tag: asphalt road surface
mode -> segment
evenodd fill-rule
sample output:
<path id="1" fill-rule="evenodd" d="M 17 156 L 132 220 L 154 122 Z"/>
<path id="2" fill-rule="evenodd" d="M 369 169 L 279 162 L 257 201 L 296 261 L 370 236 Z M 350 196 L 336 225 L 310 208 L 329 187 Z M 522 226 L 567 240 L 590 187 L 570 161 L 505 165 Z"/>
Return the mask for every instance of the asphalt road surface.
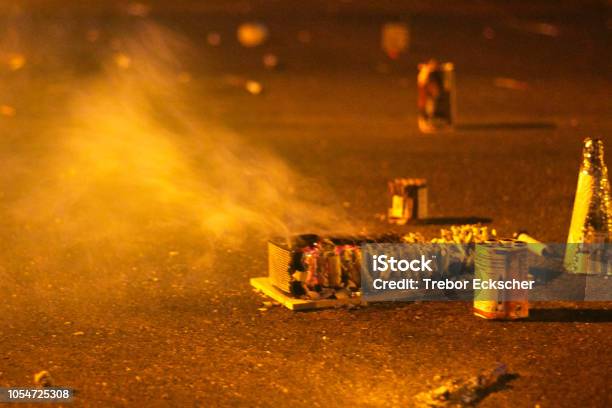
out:
<path id="1" fill-rule="evenodd" d="M 364 233 L 419 231 L 432 238 L 444 225 L 390 227 L 380 219 L 387 206 L 386 181 L 397 176 L 428 178 L 430 216 L 459 223 L 474 217 L 491 218 L 490 226 L 506 237 L 521 228 L 547 242 L 563 242 L 567 235 L 584 136 L 600 137 L 612 150 L 610 12 L 602 2 L 572 3 L 473 2 L 463 7 L 415 2 L 413 6 L 369 5 L 365 2 L 313 2 L 312 6 L 240 2 L 153 4 L 153 8 L 109 4 L 64 6 L 30 1 L 20 7 L 2 5 L 3 33 L 1 42 L 0 141 L 0 387 L 32 386 L 34 373 L 48 369 L 55 384 L 76 389 L 75 406 L 412 406 L 415 394 L 439 385 L 439 378 L 465 378 L 504 362 L 515 378 L 482 400 L 482 407 L 611 407 L 610 385 L 612 310 L 609 303 L 550 302 L 532 305 L 530 319 L 518 322 L 491 322 L 474 317 L 467 302 L 382 303 L 362 308 L 296 313 L 281 307 L 261 307 L 266 299 L 251 290 L 248 279 L 266 274 L 266 238 L 284 233 L 349 231 Z M 416 128 L 416 65 L 433 57 L 454 62 L 456 68 L 458 124 L 453 133 L 424 136 Z M 389 60 L 380 49 L 380 25 L 397 19 L 410 23 L 410 49 L 397 60 Z M 243 48 L 234 37 L 238 23 L 257 19 L 267 26 L 270 39 L 261 47 Z M 267 70 L 261 60 L 268 53 L 278 57 L 278 68 Z M 252 80 L 264 90 L 255 96 L 245 89 Z"/>

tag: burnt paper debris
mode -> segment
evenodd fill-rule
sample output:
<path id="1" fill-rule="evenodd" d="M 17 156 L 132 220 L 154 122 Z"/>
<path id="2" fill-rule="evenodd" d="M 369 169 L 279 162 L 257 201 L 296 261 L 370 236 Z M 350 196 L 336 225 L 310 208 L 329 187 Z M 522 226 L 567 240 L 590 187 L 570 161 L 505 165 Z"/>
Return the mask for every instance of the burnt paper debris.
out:
<path id="1" fill-rule="evenodd" d="M 495 368 L 490 371 L 481 373 L 467 379 L 454 379 L 445 381 L 444 383 L 428 391 L 417 394 L 414 399 L 414 406 L 418 408 L 439 408 L 462 407 L 472 407 L 476 405 L 492 392 L 499 391 L 505 388 L 507 383 L 519 375 L 509 373 L 505 364 L 498 364 Z"/>

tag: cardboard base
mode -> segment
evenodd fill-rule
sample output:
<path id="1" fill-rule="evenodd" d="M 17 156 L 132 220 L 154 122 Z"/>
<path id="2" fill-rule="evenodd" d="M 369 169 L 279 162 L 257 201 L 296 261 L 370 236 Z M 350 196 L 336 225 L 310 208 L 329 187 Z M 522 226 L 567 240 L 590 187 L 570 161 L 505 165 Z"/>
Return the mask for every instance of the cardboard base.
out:
<path id="1" fill-rule="evenodd" d="M 330 299 L 308 300 L 294 298 L 278 289 L 272 285 L 267 277 L 250 278 L 250 284 L 255 288 L 274 300 L 291 310 L 297 311 L 304 310 L 310 310 L 340 307 L 348 305 L 365 305 L 367 302 L 362 301 L 360 296 L 347 299 Z"/>

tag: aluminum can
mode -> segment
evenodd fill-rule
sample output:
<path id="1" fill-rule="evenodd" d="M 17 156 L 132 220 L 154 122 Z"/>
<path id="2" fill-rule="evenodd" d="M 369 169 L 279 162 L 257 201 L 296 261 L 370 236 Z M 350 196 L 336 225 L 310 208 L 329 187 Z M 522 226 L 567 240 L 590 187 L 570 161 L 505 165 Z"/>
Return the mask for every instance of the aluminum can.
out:
<path id="1" fill-rule="evenodd" d="M 515 279 L 521 281 L 527 280 L 528 276 L 527 251 L 527 244 L 513 240 L 502 240 L 500 241 L 490 241 L 476 245 L 475 272 L 475 277 L 485 281 L 490 279 L 494 281 L 503 281 Z M 475 292 L 473 310 L 475 315 L 487 319 L 510 320 L 528 317 L 529 307 L 527 289 L 511 290 L 489 289 L 485 291 Z"/>

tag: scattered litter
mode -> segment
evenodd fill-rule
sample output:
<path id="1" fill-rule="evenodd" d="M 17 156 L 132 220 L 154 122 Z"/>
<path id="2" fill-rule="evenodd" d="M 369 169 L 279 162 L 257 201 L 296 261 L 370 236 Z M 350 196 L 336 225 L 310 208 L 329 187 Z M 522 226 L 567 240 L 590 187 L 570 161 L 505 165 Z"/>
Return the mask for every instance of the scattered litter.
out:
<path id="1" fill-rule="evenodd" d="M 397 59 L 402 53 L 406 51 L 409 46 L 410 38 L 409 26 L 405 23 L 395 22 L 393 23 L 388 23 L 384 24 L 381 30 L 381 47 L 388 57 L 392 59 Z"/>
<path id="2" fill-rule="evenodd" d="M 76 331 L 78 332 L 74 332 L 73 335 L 76 336 L 83 336 L 85 333 L 82 331 Z"/>
<path id="3" fill-rule="evenodd" d="M 248 23 L 244 23 L 240 25 L 237 31 L 237 37 L 240 44 L 244 46 L 249 48 L 258 46 L 264 43 L 267 39 L 269 34 L 268 29 L 263 23 L 257 22 L 250 22 Z"/>
<path id="4" fill-rule="evenodd" d="M 262 311 L 263 312 L 268 311 L 268 308 L 264 307 L 260 307 L 259 309 L 258 307 L 258 311 Z"/>
<path id="5" fill-rule="evenodd" d="M 220 45 L 221 45 L 222 38 L 220 34 L 217 32 L 212 31 L 214 32 L 209 32 L 207 35 L 207 43 L 211 46 L 216 47 Z"/>
<path id="6" fill-rule="evenodd" d="M 12 117 L 16 116 L 16 109 L 13 107 L 9 105 L 0 105 L 0 114 L 7 117 Z"/>
<path id="7" fill-rule="evenodd" d="M 122 69 L 126 69 L 130 68 L 131 64 L 131 58 L 127 55 L 123 53 L 116 53 L 114 56 L 114 61 L 117 66 Z"/>
<path id="8" fill-rule="evenodd" d="M 27 61 L 24 55 L 20 54 L 11 54 L 8 59 L 8 63 L 9 67 L 12 71 L 17 71 L 23 68 L 25 65 Z"/>
<path id="9" fill-rule="evenodd" d="M 441 385 L 429 391 L 420 393 L 415 396 L 415 407 L 420 408 L 468 407 L 473 406 L 479 402 L 491 393 L 502 389 L 507 382 L 516 376 L 508 374 L 505 364 L 500 364 L 488 373 L 482 373 L 466 380 L 460 379 L 450 380 L 445 382 Z"/>
<path id="10" fill-rule="evenodd" d="M 263 89 L 263 86 L 259 82 L 252 80 L 247 80 L 245 84 L 245 89 L 250 93 L 254 95 L 258 95 L 262 93 Z"/>
<path id="11" fill-rule="evenodd" d="M 274 69 L 278 67 L 278 63 L 279 63 L 278 57 L 274 54 L 270 53 L 268 53 L 263 56 L 262 61 L 265 68 L 270 69 Z"/>
<path id="12" fill-rule="evenodd" d="M 49 372 L 45 370 L 44 370 L 37 373 L 33 375 L 34 382 L 37 386 L 44 387 L 49 387 L 53 386 L 53 380 Z"/>
<path id="13" fill-rule="evenodd" d="M 510 78 L 502 77 L 498 77 L 494 79 L 494 85 L 497 87 L 507 89 L 524 91 L 528 89 L 528 85 L 527 82 L 522 81 Z"/>

